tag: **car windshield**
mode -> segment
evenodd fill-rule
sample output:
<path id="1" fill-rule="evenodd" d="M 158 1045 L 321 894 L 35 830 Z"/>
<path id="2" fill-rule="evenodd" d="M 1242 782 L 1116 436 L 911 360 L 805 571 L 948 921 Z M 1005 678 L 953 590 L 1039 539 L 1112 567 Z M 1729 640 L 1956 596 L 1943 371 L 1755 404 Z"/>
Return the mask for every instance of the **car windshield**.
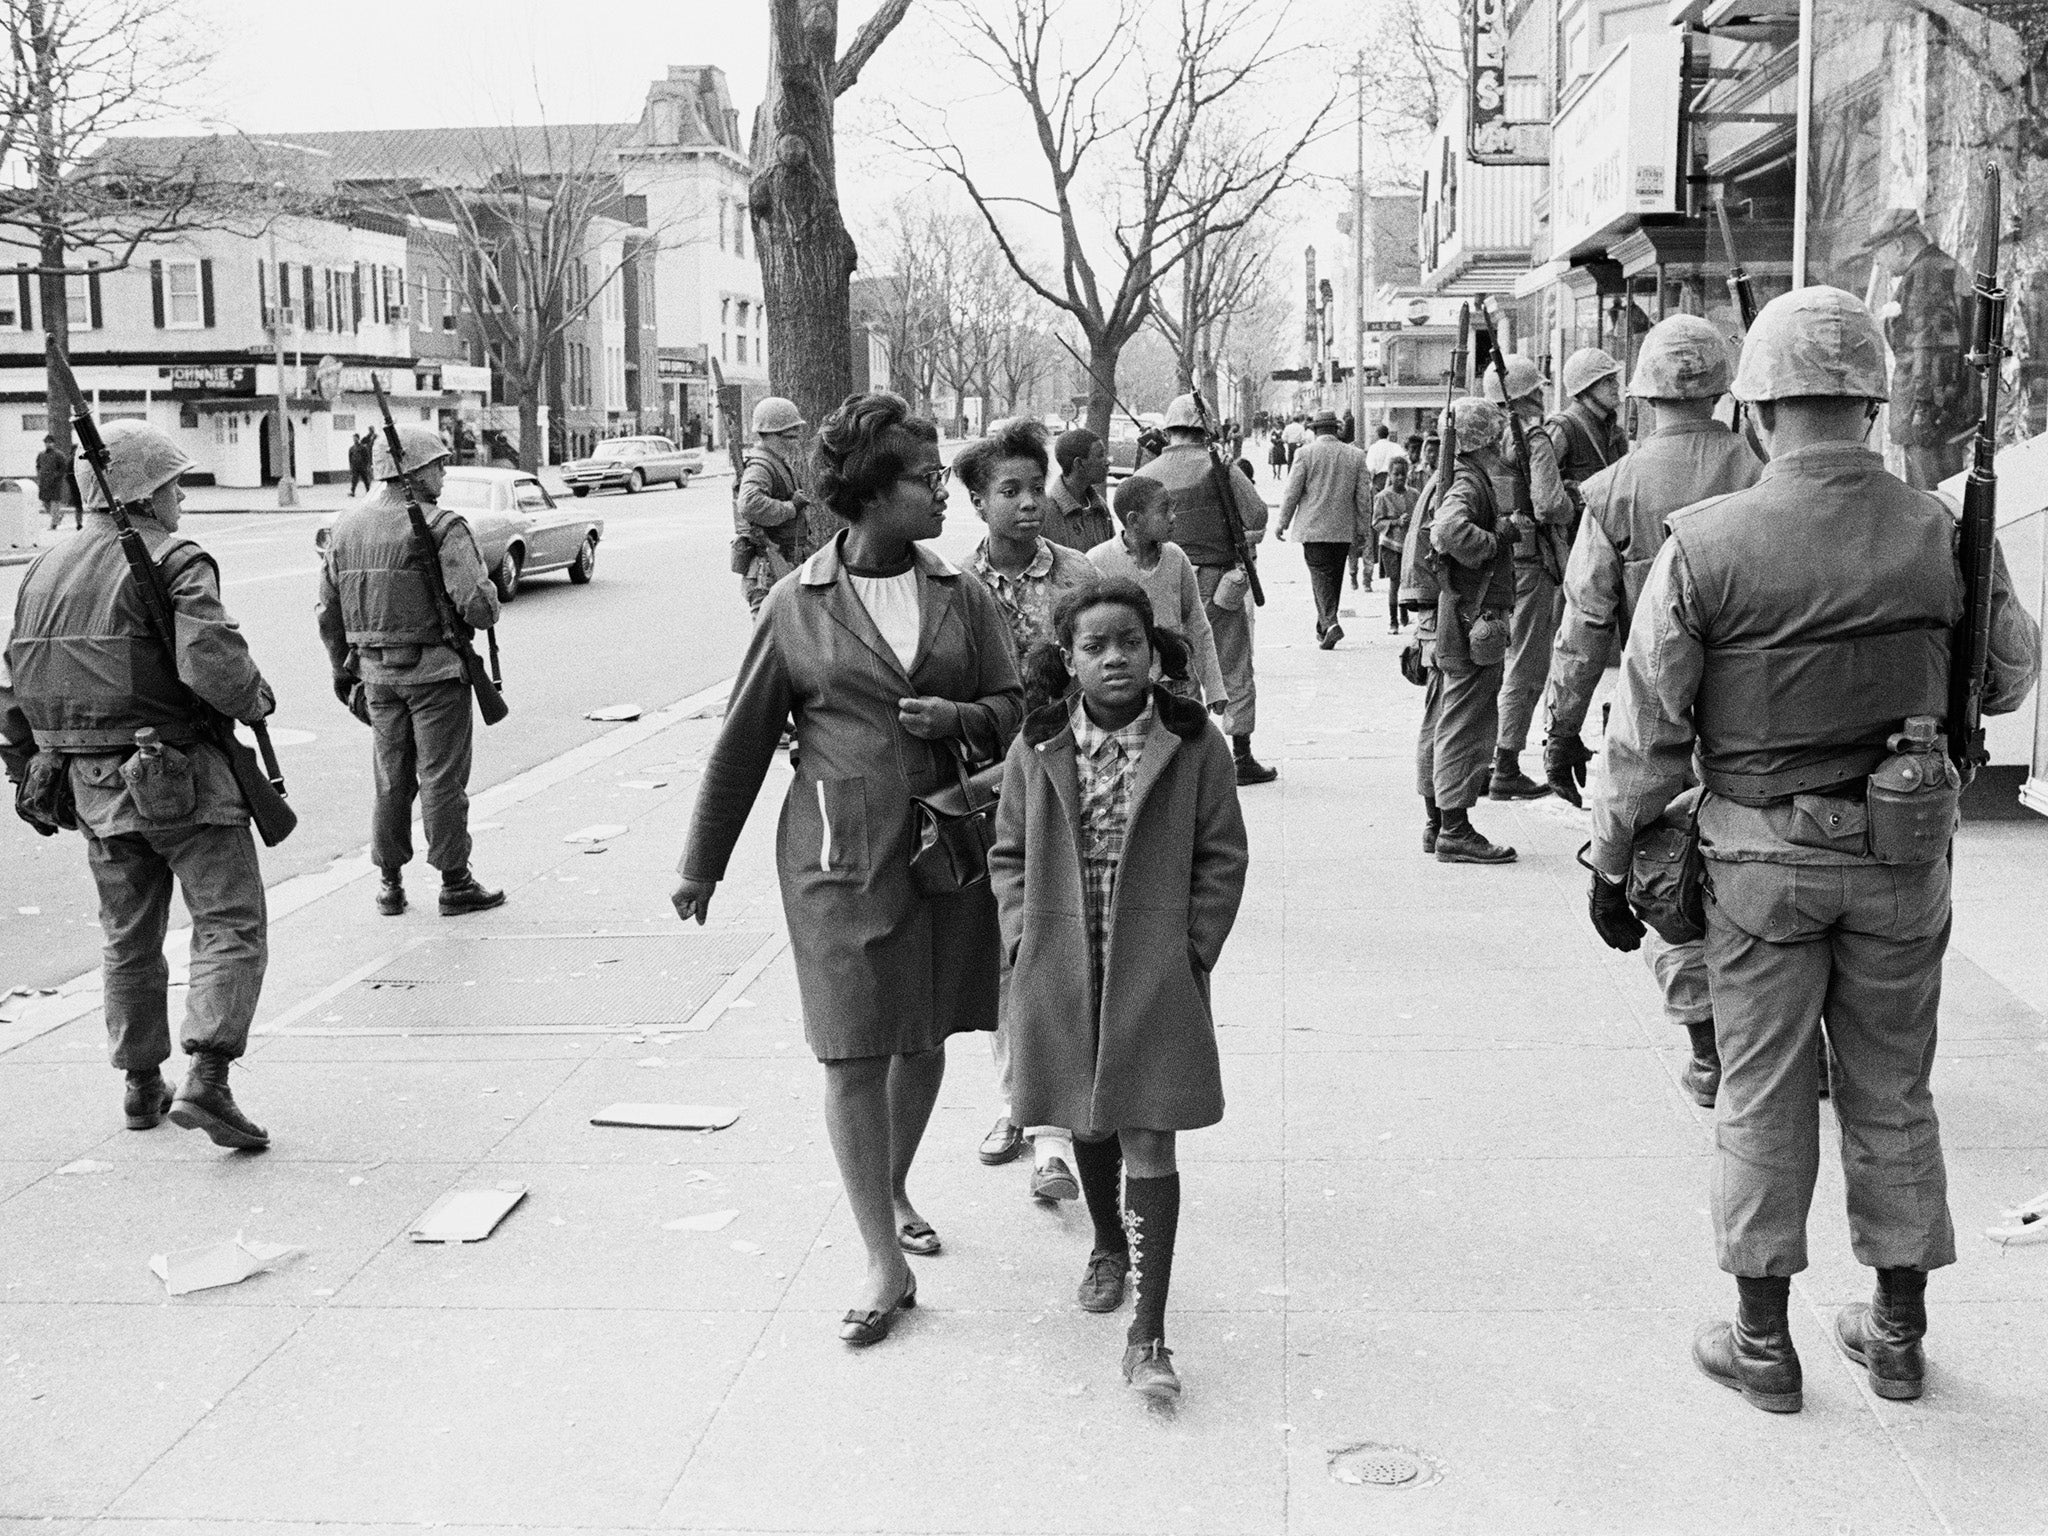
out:
<path id="1" fill-rule="evenodd" d="M 437 504 L 444 508 L 458 510 L 486 510 L 491 504 L 491 482 L 487 479 L 467 477 L 450 473 L 445 480 Z"/>
<path id="2" fill-rule="evenodd" d="M 593 451 L 591 458 L 598 460 L 618 460 L 640 456 L 646 452 L 645 445 L 637 442 L 613 442 L 598 445 Z"/>

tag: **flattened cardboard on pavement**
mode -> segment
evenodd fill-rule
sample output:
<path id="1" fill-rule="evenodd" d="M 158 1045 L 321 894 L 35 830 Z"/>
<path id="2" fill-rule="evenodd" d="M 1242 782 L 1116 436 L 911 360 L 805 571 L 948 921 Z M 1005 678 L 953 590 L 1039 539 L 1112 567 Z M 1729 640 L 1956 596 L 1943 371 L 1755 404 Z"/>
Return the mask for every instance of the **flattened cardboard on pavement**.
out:
<path id="1" fill-rule="evenodd" d="M 171 1296 L 236 1284 L 302 1251 L 296 1245 L 268 1243 L 246 1239 L 240 1231 L 233 1239 L 153 1256 L 148 1263 Z"/>
<path id="2" fill-rule="evenodd" d="M 507 1184 L 494 1188 L 449 1192 L 436 1201 L 409 1229 L 408 1235 L 413 1242 L 456 1243 L 477 1242 L 489 1237 L 499 1223 L 526 1195 L 527 1185 Z"/>
<path id="3" fill-rule="evenodd" d="M 590 1124 L 600 1126 L 692 1130 L 721 1130 L 733 1124 L 742 1113 L 738 1107 L 649 1103 L 621 1103 L 612 1105 L 592 1116 Z"/>

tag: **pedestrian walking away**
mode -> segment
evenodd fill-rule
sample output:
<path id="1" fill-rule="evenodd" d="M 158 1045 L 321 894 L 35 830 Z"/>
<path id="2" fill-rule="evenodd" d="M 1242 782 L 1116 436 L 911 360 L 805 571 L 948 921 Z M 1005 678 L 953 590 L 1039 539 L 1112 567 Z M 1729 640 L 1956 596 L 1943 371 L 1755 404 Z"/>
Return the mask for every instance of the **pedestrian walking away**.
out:
<path id="1" fill-rule="evenodd" d="M 747 454 L 734 489 L 733 569 L 740 577 L 750 614 L 757 616 L 769 590 L 792 570 L 803 554 L 806 496 L 798 484 L 793 462 L 805 422 L 791 401 L 771 395 L 757 403 L 752 417 L 756 443 Z"/>
<path id="2" fill-rule="evenodd" d="M 852 396 L 822 424 L 814 451 L 814 482 L 822 501 L 849 524 L 765 600 L 700 785 L 673 903 L 680 917 L 702 923 L 790 720 L 799 742 L 777 832 L 777 864 L 808 1043 L 825 1070 L 827 1132 L 868 1261 L 857 1304 L 844 1315 L 839 1338 L 856 1347 L 880 1342 L 917 1294 L 905 1253 L 938 1253 L 939 1236 L 910 1200 L 906 1181 L 943 1078 L 947 1036 L 996 1026 L 1001 953 L 994 898 L 986 881 L 950 891 L 928 891 L 912 874 L 918 835 L 913 800 L 957 783 L 962 761 L 997 762 L 1023 717 L 1011 635 L 1001 610 L 980 583 L 919 543 L 942 532 L 947 493 L 936 428 L 891 393 Z"/>
<path id="3" fill-rule="evenodd" d="M 1077 1298 L 1086 1311 L 1106 1314 L 1121 1305 L 1127 1275 L 1136 1292 L 1120 1368 L 1127 1383 L 1148 1397 L 1175 1401 L 1183 1390 L 1164 1328 L 1182 1199 L 1175 1136 L 1220 1122 L 1224 1106 L 1209 981 L 1240 905 L 1249 859 L 1231 752 L 1193 703 L 1150 685 L 1156 662 L 1180 648 L 1177 639 L 1157 627 L 1150 598 L 1134 584 L 1112 577 L 1062 597 L 1056 613 L 1056 654 L 1047 660 L 1070 676 L 1077 689 L 1031 714 L 1007 759 L 990 864 L 1012 974 L 1004 1013 L 1013 1037 L 1017 1113 L 1072 1124 L 1094 1239 Z"/>
<path id="4" fill-rule="evenodd" d="M 1159 457 L 1132 476 L 1155 480 L 1166 489 L 1178 544 L 1195 567 L 1229 697 L 1233 748 L 1241 787 L 1267 783 L 1277 778 L 1277 770 L 1256 760 L 1252 747 L 1257 701 L 1254 655 L 1254 606 L 1249 600 L 1249 576 L 1237 557 L 1238 544 L 1225 518 L 1236 518 L 1249 556 L 1264 536 L 1269 509 L 1254 487 L 1239 476 L 1213 476 L 1202 420 L 1208 414 L 1191 393 L 1172 400 L 1166 414 L 1168 445 Z M 1222 505 L 1219 479 L 1229 484 L 1234 507 Z"/>
<path id="5" fill-rule="evenodd" d="M 1825 1016 L 1852 1252 L 1876 1274 L 1875 1300 L 1837 1315 L 1836 1341 L 1880 1397 L 1917 1398 L 1923 1386 L 1927 1275 L 1957 1257 L 1931 1085 L 1960 785 L 1941 735 L 1953 634 L 1965 597 L 1951 506 L 1891 476 L 1866 441 L 1888 392 L 1883 335 L 1863 302 L 1838 288 L 1806 287 L 1772 300 L 1747 334 L 1732 392 L 1751 407 L 1770 459 L 1753 486 L 1675 512 L 1635 608 L 1593 811 L 1591 915 L 1602 940 L 1626 951 L 1643 932 L 1623 888 L 1636 838 L 1664 817 L 1697 763 L 1701 786 L 1695 829 L 1704 864 L 1705 953 L 1721 1066 L 1710 1203 L 1718 1264 L 1737 1281 L 1736 1320 L 1703 1325 L 1692 1348 L 1698 1369 L 1768 1412 L 1798 1411 L 1804 1383 L 1788 1320 L 1789 1283 L 1808 1264 L 1806 1225 L 1820 1158 L 1815 1049 Z M 2040 631 L 2016 601 L 2001 552 L 1994 550 L 1984 711 L 2016 709 L 2039 673 Z"/>
<path id="6" fill-rule="evenodd" d="M 371 490 L 374 484 L 370 474 L 374 434 L 367 430 L 360 435 L 351 438 L 347 452 L 349 475 L 348 497 L 354 498 L 359 485 L 366 491 Z"/>
<path id="7" fill-rule="evenodd" d="M 1650 416 L 1650 430 L 1635 450 L 1584 483 L 1585 507 L 1564 583 L 1565 610 L 1555 642 L 1546 697 L 1545 776 L 1552 790 L 1578 808 L 1591 754 L 1580 736 L 1593 696 L 1609 666 L 1617 666 L 1644 581 L 1667 535 L 1666 518 L 1689 504 L 1750 487 L 1763 467 L 1746 442 L 1714 417 L 1715 406 L 1731 384 L 1727 346 L 1717 329 L 1700 317 L 1676 314 L 1645 335 L 1628 391 Z M 1644 934 L 1644 953 L 1659 984 L 1668 1021 L 1687 1032 L 1691 1053 L 1683 1083 L 1698 1105 L 1713 1107 L 1721 1072 L 1702 944 L 1697 940 L 1671 944 L 1652 931 Z"/>
<path id="8" fill-rule="evenodd" d="M 1048 466 L 1045 431 L 1036 421 L 1018 418 L 996 424 L 996 430 L 957 453 L 952 466 L 989 531 L 969 562 L 970 572 L 984 585 L 1008 621 L 1016 664 L 1053 633 L 1053 612 L 1061 595 L 1095 580 L 1095 568 L 1084 554 L 1044 539 L 1039 532 L 1048 502 L 1045 486 Z M 999 1023 L 991 1042 L 1004 1106 L 978 1151 L 983 1164 L 997 1167 L 1019 1155 L 1028 1141 L 1033 1153 L 1032 1198 L 1053 1203 L 1080 1197 L 1069 1130 L 1054 1124 L 1026 1125 L 1012 1115 L 1009 1101 L 1012 1076 L 1008 1033 Z M 1035 702 L 1026 684 L 1026 705 Z"/>
<path id="9" fill-rule="evenodd" d="M 1188 684 L 1164 683 L 1170 690 L 1202 702 L 1228 731 L 1228 696 L 1196 571 L 1181 548 L 1171 541 L 1174 515 L 1163 487 L 1157 481 L 1132 477 L 1119 486 L 1115 505 L 1125 527 L 1118 538 L 1102 543 L 1089 552 L 1090 562 L 1101 576 L 1128 579 L 1141 587 L 1152 601 L 1155 623 L 1180 639 L 1190 652 Z"/>
<path id="10" fill-rule="evenodd" d="M 260 722 L 274 711 L 273 695 L 221 600 L 218 565 L 197 541 L 178 533 L 183 497 L 177 482 L 192 462 L 165 432 L 144 422 L 107 422 L 108 481 L 169 589 L 176 637 L 157 632 L 95 478 L 89 480 L 79 535 L 39 557 L 23 577 L 0 678 L 0 754 L 39 830 L 76 829 L 83 834 L 104 930 L 104 1008 L 112 1064 L 126 1075 L 124 1111 L 129 1129 L 151 1130 L 166 1116 L 226 1147 L 260 1151 L 269 1134 L 240 1110 L 229 1087 L 229 1065 L 245 1051 L 267 964 L 267 908 L 250 816 L 226 757 L 194 720 L 193 696 L 234 721 Z M 192 919 L 189 988 L 179 1042 L 192 1064 L 175 1096 L 161 1069 L 170 1056 L 169 969 L 163 950 L 175 884 Z"/>
<path id="11" fill-rule="evenodd" d="M 1375 552 L 1386 586 L 1390 633 L 1399 633 L 1401 627 L 1401 605 L 1402 557 L 1408 526 L 1419 495 L 1409 482 L 1409 460 L 1398 455 L 1391 461 L 1386 488 L 1375 497 L 1372 524 L 1376 547 Z"/>
<path id="12" fill-rule="evenodd" d="M 1099 436 L 1085 428 L 1075 428 L 1061 434 L 1052 447 L 1057 470 L 1041 512 L 1041 536 L 1052 543 L 1084 553 L 1114 536 L 1115 529 L 1104 494 L 1109 468 L 1108 449 Z"/>
<path id="13" fill-rule="evenodd" d="M 1278 536 L 1283 538 L 1299 516 L 1298 537 L 1308 569 L 1316 609 L 1315 630 L 1319 647 L 1332 650 L 1345 636 L 1339 616 L 1345 565 L 1351 550 L 1368 540 L 1372 523 L 1372 493 L 1365 452 L 1340 440 L 1338 417 L 1324 410 L 1312 420 L 1313 440 L 1301 451 L 1290 473 L 1280 510 Z"/>
<path id="14" fill-rule="evenodd" d="M 1288 463 L 1288 451 L 1280 430 L 1275 428 L 1270 434 L 1267 460 L 1275 481 L 1284 481 Z"/>
<path id="15" fill-rule="evenodd" d="M 45 435 L 35 463 L 37 490 L 42 509 L 51 532 L 59 528 L 67 512 L 73 513 L 76 527 L 83 527 L 83 511 L 79 504 L 69 457 L 57 447 L 53 436 Z"/>
<path id="16" fill-rule="evenodd" d="M 1537 429 L 1542 417 L 1543 375 L 1532 360 L 1517 354 L 1506 359 L 1506 396 L 1498 371 L 1486 377 L 1486 397 L 1508 407 L 1523 423 L 1519 441 L 1513 433 L 1501 440 L 1500 451 L 1517 470 L 1516 496 L 1501 504 L 1512 513 L 1515 596 L 1498 708 L 1496 751 L 1488 788 L 1489 799 L 1505 801 L 1535 799 L 1551 793 L 1546 785 L 1525 775 L 1518 758 L 1526 747 L 1530 723 L 1542 693 L 1563 601 L 1554 571 L 1561 573 L 1568 548 L 1574 507 L 1559 467 L 1553 438 Z M 1529 501 L 1526 510 L 1516 510 L 1524 488 Z M 1522 465 L 1518 456 L 1521 445 L 1527 446 L 1528 462 Z"/>
<path id="17" fill-rule="evenodd" d="M 370 467 L 378 488 L 335 521 L 322 561 L 316 623 L 330 662 L 335 696 L 372 728 L 374 783 L 370 854 L 381 876 L 375 899 L 379 913 L 396 917 L 407 910 L 402 871 L 413 856 L 411 821 L 415 799 L 420 805 L 429 865 L 442 874 L 437 906 L 442 916 L 466 915 L 502 905 L 505 892 L 484 887 L 472 874 L 468 789 L 473 743 L 472 693 L 457 640 L 444 631 L 431 582 L 438 580 L 458 618 L 473 629 L 489 629 L 500 616 L 500 601 L 466 520 L 437 506 L 450 450 L 437 433 L 420 423 L 396 428 L 406 463 L 397 464 L 386 441 L 376 442 Z M 439 570 L 430 569 L 419 549 L 407 502 L 406 477 L 425 515 Z"/>
<path id="18" fill-rule="evenodd" d="M 1517 858 L 1514 848 L 1490 842 L 1468 817 L 1489 783 L 1501 679 L 1514 600 L 1514 529 L 1504 508 L 1513 506 L 1514 475 L 1499 446 L 1507 423 L 1504 409 L 1480 397 L 1455 400 L 1450 412 L 1457 446 L 1450 479 L 1427 528 L 1412 532 L 1413 559 L 1404 558 L 1404 577 L 1416 594 L 1419 615 L 1417 642 L 1427 671 L 1424 713 L 1417 746 L 1417 788 L 1425 803 L 1424 851 L 1444 863 L 1504 864 Z"/>
<path id="19" fill-rule="evenodd" d="M 1367 467 L 1371 475 L 1372 488 L 1375 493 L 1385 489 L 1392 461 L 1401 454 L 1400 446 L 1392 440 L 1390 429 L 1384 422 L 1376 425 L 1373 442 L 1365 448 Z"/>

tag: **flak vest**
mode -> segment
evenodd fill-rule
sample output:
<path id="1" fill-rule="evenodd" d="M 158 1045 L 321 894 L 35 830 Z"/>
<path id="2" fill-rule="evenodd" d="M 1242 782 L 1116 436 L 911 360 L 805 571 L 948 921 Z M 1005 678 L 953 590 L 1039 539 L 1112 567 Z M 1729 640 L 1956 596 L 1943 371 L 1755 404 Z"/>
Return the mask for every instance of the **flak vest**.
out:
<path id="1" fill-rule="evenodd" d="M 155 632 L 119 541 L 108 524 L 88 529 L 40 558 L 28 571 L 18 598 L 16 628 L 7 650 L 16 696 L 40 749 L 80 754 L 132 748 L 137 729 L 153 726 L 164 742 L 185 745 L 198 738 L 194 696 L 178 681 L 166 640 Z M 154 544 L 153 556 L 171 584 L 200 562 L 217 572 L 211 557 L 194 541 L 168 534 Z"/>
<path id="2" fill-rule="evenodd" d="M 1709 790 L 1741 803 L 1759 806 L 1863 777 L 1887 755 L 1886 740 L 1910 716 L 1944 713 L 1951 633 L 1962 607 L 1961 578 L 1954 557 L 1955 523 L 1945 503 L 1882 472 L 1873 456 L 1858 453 L 1869 466 L 1822 462 L 1819 474 L 1794 471 L 1673 515 L 1669 524 L 1691 577 L 1703 628 L 1706 662 L 1694 707 L 1701 778 Z"/>
<path id="3" fill-rule="evenodd" d="M 359 508 L 336 524 L 328 554 L 340 600 L 345 635 L 349 645 L 382 648 L 438 646 L 444 643 L 437 610 L 417 555 L 407 509 L 402 505 Z M 437 549 L 454 514 L 435 509 L 426 516 Z"/>
<path id="4" fill-rule="evenodd" d="M 1697 434 L 1700 443 L 1692 444 L 1693 434 L 1653 433 L 1605 472 L 1588 481 L 1584 487 L 1587 515 L 1593 517 L 1622 563 L 1623 591 L 1617 626 L 1615 657 L 1626 643 L 1643 586 L 1665 538 L 1665 519 L 1678 508 L 1672 505 L 1674 490 L 1684 498 L 1680 506 L 1729 494 L 1753 484 L 1761 466 L 1740 435 L 1717 428 L 1715 432 Z M 1703 448 L 1703 463 L 1691 462 L 1687 447 Z M 1674 474 L 1683 474 L 1685 485 L 1677 489 L 1669 483 Z"/>

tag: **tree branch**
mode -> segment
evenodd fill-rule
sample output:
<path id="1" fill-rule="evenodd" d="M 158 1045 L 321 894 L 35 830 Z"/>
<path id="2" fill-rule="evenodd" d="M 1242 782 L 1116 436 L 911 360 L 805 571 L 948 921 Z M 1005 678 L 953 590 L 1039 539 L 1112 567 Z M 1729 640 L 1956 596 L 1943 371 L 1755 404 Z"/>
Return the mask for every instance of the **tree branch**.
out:
<path id="1" fill-rule="evenodd" d="M 912 0 L 884 0 L 884 2 L 859 30 L 831 71 L 830 87 L 833 97 L 841 96 L 856 83 L 861 71 L 881 44 L 903 19 Z"/>

